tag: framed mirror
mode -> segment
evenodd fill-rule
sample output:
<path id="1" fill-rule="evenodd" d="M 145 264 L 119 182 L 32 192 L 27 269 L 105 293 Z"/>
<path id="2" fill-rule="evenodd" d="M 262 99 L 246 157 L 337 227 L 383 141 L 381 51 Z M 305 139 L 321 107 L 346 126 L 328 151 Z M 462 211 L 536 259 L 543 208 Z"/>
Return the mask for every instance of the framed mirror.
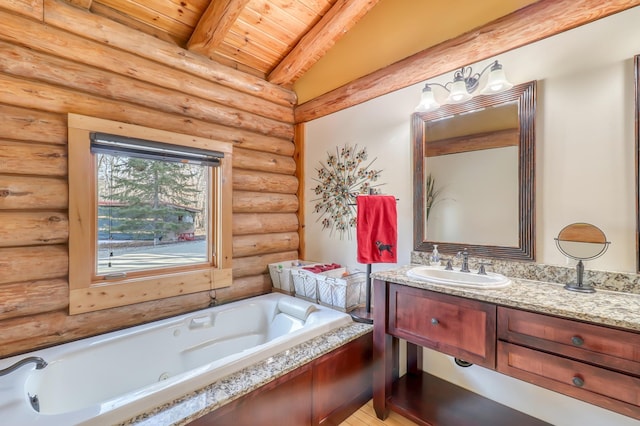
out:
<path id="1" fill-rule="evenodd" d="M 412 114 L 414 206 L 414 251 L 432 251 L 434 243 L 444 253 L 456 253 L 466 248 L 472 256 L 521 260 L 535 260 L 535 127 L 536 81 L 516 86 L 499 94 L 475 97 L 466 103 L 445 105 L 432 112 Z"/>

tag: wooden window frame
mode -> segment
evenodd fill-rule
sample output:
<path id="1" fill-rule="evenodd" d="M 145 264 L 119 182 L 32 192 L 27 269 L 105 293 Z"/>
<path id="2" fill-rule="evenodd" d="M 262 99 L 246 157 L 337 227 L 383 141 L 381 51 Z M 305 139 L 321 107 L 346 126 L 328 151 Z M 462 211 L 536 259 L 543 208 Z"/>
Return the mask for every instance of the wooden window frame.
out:
<path id="1" fill-rule="evenodd" d="M 232 144 L 183 134 L 75 114 L 68 114 L 69 211 L 69 311 L 71 315 L 122 306 L 230 286 L 232 282 L 232 185 Z M 126 277 L 106 280 L 102 277 L 96 277 L 97 211 L 96 158 L 90 151 L 90 132 L 100 132 L 222 152 L 224 156 L 219 167 L 213 168 L 209 185 L 214 195 L 211 201 L 210 228 L 214 237 L 210 243 L 214 255 L 210 263 L 147 272 L 142 276 Z"/>

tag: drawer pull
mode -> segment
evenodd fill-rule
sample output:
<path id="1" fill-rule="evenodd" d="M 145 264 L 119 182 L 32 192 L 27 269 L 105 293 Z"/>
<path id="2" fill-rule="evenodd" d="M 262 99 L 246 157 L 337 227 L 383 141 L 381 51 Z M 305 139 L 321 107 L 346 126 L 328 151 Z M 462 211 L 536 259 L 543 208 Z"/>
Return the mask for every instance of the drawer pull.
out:
<path id="1" fill-rule="evenodd" d="M 581 378 L 577 376 L 574 376 L 572 380 L 573 384 L 577 387 L 582 387 L 584 384 L 584 380 Z"/>
<path id="2" fill-rule="evenodd" d="M 571 339 L 572 344 L 576 346 L 581 346 L 584 344 L 584 340 L 581 337 L 577 336 L 573 336 Z"/>
<path id="3" fill-rule="evenodd" d="M 435 326 L 436 326 L 440 323 L 439 322 L 437 318 L 432 318 L 431 320 L 431 324 Z"/>

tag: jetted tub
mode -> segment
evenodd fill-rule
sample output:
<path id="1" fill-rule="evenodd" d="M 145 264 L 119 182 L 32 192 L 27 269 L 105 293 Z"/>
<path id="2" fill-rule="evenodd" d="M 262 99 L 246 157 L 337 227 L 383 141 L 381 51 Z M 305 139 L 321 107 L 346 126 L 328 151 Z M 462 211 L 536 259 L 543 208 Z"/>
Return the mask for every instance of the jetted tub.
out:
<path id="1" fill-rule="evenodd" d="M 204 387 L 223 377 L 324 333 L 352 322 L 351 317 L 347 314 L 278 293 L 257 297 L 77 341 L 0 360 L 0 371 L 29 356 L 41 357 L 49 364 L 39 371 L 32 362 L 0 378 L 0 423 L 8 425 L 101 425 L 121 422 Z M 40 405 L 37 412 L 33 405 Z M 37 404 L 32 402 L 37 395 Z"/>

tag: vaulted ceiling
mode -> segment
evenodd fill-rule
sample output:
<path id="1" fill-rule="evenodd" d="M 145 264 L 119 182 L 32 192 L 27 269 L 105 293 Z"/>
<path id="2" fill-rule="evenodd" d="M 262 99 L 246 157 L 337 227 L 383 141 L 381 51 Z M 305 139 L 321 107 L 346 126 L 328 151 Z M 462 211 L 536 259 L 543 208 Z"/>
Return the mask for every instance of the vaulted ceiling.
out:
<path id="1" fill-rule="evenodd" d="M 68 0 L 76 4 L 84 3 L 91 12 L 108 17 L 124 24 L 209 57 L 219 62 L 262 77 L 276 84 L 289 86 L 306 71 L 345 33 L 376 4 L 378 0 L 143 0 Z"/>
<path id="2" fill-rule="evenodd" d="M 534 0 L 486 0 L 479 2 L 471 0 L 156 0 L 65 0 L 70 3 L 210 58 L 218 62 L 255 75 L 276 84 L 295 89 L 302 102 L 447 39 L 452 38 L 536 1 Z"/>

